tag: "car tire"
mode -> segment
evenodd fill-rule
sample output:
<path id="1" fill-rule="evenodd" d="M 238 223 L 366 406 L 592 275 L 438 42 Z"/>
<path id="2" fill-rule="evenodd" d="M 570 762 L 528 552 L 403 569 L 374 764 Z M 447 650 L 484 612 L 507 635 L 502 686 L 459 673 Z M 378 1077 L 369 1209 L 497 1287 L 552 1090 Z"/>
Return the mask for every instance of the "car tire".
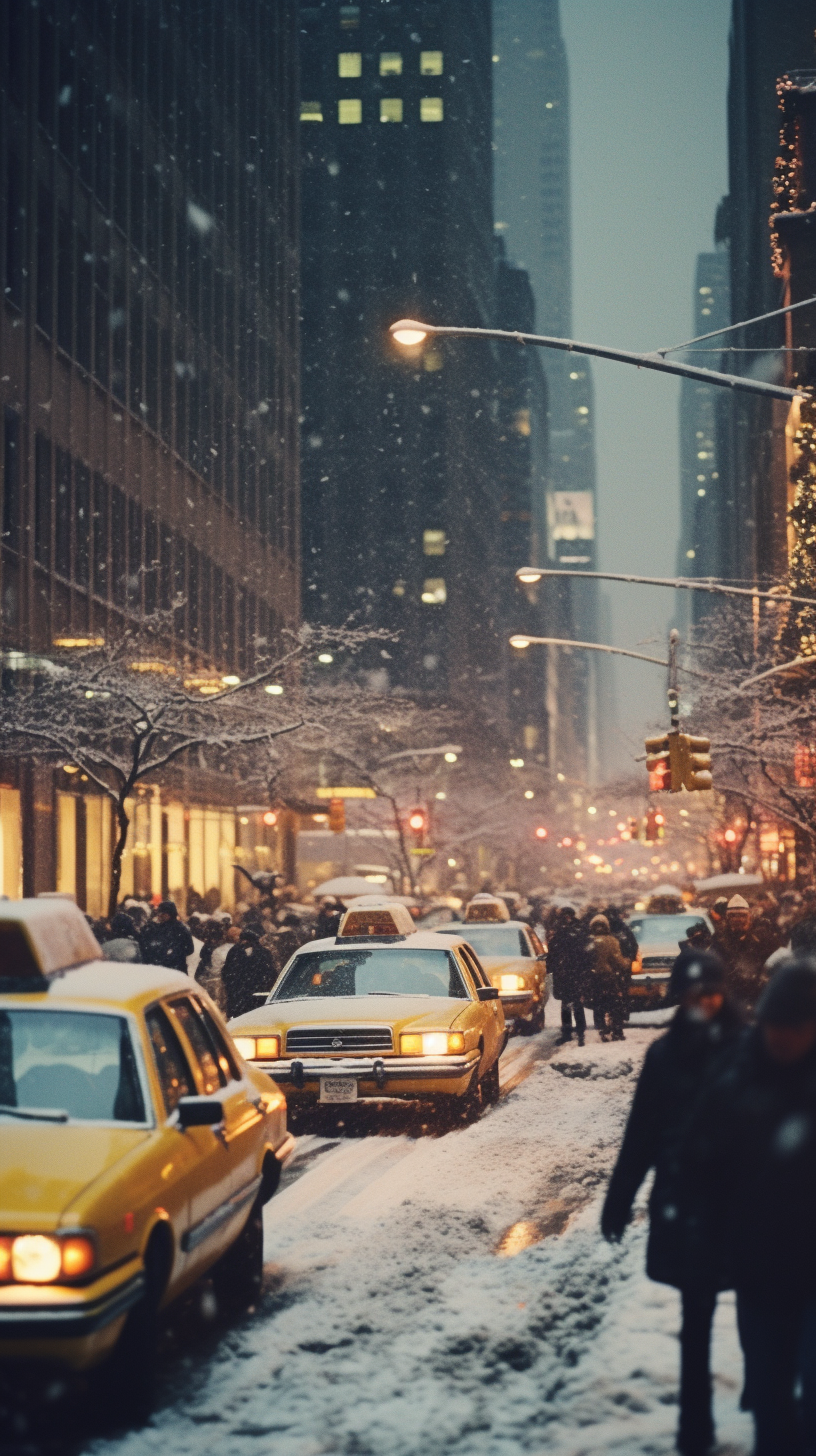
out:
<path id="1" fill-rule="evenodd" d="M 261 1294 L 263 1275 L 263 1227 L 262 1204 L 258 1199 L 253 1206 L 243 1230 L 233 1244 L 212 1268 L 211 1275 L 215 1295 L 220 1308 L 229 1313 L 242 1312 L 256 1303 Z"/>
<path id="2" fill-rule="evenodd" d="M 468 1123 L 476 1120 L 482 1110 L 483 1102 L 480 1082 L 477 1067 L 474 1071 L 467 1089 L 459 1101 L 460 1114 L 463 1120 Z"/>
<path id="3" fill-rule="evenodd" d="M 142 1427 L 146 1423 L 152 1411 L 155 1398 L 158 1363 L 159 1307 L 169 1273 L 172 1256 L 168 1238 L 161 1234 L 153 1236 L 145 1256 L 145 1289 L 140 1299 L 128 1313 L 115 1348 L 97 1372 L 98 1406 L 106 1424 Z"/>
<path id="4" fill-rule="evenodd" d="M 527 1026 L 530 1034 L 535 1034 L 544 1029 L 546 1022 L 546 1014 L 544 1002 L 540 1002 L 534 1008 Z"/>
<path id="5" fill-rule="evenodd" d="M 498 1102 L 500 1093 L 499 1062 L 498 1057 L 480 1081 L 482 1105 L 487 1106 L 494 1105 Z"/>

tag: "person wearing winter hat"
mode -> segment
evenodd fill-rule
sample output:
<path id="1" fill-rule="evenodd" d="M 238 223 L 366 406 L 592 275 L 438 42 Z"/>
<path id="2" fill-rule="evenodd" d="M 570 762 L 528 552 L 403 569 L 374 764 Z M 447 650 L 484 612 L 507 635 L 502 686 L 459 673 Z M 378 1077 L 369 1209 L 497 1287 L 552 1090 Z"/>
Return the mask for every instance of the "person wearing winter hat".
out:
<path id="1" fill-rule="evenodd" d="M 178 911 L 174 902 L 168 900 L 157 904 L 153 918 L 144 925 L 138 937 L 143 963 L 173 969 L 187 973 L 187 959 L 194 951 L 193 939 L 188 929 L 178 917 Z"/>
<path id="2" fill-rule="evenodd" d="M 625 1013 L 625 996 L 632 964 L 622 952 L 618 939 L 611 931 L 607 916 L 596 913 L 589 922 L 590 939 L 588 948 L 591 959 L 591 967 L 588 979 L 590 1000 L 594 1010 L 595 1024 L 602 1040 L 624 1040 L 623 1024 Z"/>
<path id="3" fill-rule="evenodd" d="M 768 937 L 752 926 L 750 906 L 743 896 L 735 894 L 728 902 L 724 920 L 716 927 L 712 948 L 720 957 L 725 968 L 726 981 L 730 994 L 748 1010 L 754 1007 L 765 982 L 764 965 L 775 946 L 770 943 Z"/>
<path id="4" fill-rule="evenodd" d="M 797 1456 L 816 1451 L 816 1076 L 816 966 L 808 959 L 785 964 L 770 980 L 756 1007 L 757 1025 L 751 1028 L 698 1104 L 684 1144 L 683 1165 L 691 1188 L 697 1190 L 698 1219 L 695 1263 L 722 1287 L 736 1289 L 738 1324 L 745 1361 L 746 1387 L 755 1423 L 757 1456 Z M 794 1398 L 797 1379 L 800 1385 L 800 1402 Z"/>
<path id="5" fill-rule="evenodd" d="M 717 1295 L 716 1285 L 701 1285 L 690 1266 L 685 1240 L 689 1213 L 680 1176 L 678 1151 L 689 1119 L 702 1088 L 734 1044 L 742 1025 L 740 1015 L 726 996 L 723 966 L 717 957 L 705 951 L 690 949 L 678 956 L 671 971 L 670 994 L 679 1005 L 667 1032 L 650 1045 L 640 1073 L 624 1137 L 604 1203 L 601 1226 L 605 1238 L 614 1242 L 623 1236 L 636 1194 L 650 1169 L 656 1170 L 649 1203 L 650 1223 L 646 1265 L 649 1278 L 678 1288 L 682 1303 L 680 1404 L 677 1448 L 687 1456 L 702 1456 L 714 1441 L 710 1368 L 710 1336 Z"/>

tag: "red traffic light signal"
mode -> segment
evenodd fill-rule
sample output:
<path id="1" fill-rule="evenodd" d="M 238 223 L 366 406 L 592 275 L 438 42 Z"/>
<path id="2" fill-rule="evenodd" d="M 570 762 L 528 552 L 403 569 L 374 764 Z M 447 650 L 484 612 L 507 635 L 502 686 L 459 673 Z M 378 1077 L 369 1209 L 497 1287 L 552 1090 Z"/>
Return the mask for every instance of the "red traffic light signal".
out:
<path id="1" fill-rule="evenodd" d="M 345 814 L 345 800 L 342 798 L 332 798 L 329 802 L 329 808 L 328 825 L 330 830 L 335 833 L 343 833 L 346 827 Z"/>
<path id="2" fill-rule="evenodd" d="M 538 826 L 535 831 L 535 838 L 542 841 L 548 838 L 548 831 L 546 827 L 542 826 Z"/>
<path id="3" fill-rule="evenodd" d="M 421 809 L 416 809 L 410 814 L 408 822 L 411 830 L 415 833 L 420 834 L 425 830 L 426 824 L 425 812 Z"/>
<path id="4" fill-rule="evenodd" d="M 646 754 L 646 765 L 648 773 L 650 791 L 667 791 L 671 789 L 672 783 L 669 740 L 668 735 L 645 740 Z"/>
<path id="5" fill-rule="evenodd" d="M 277 821 L 277 814 L 272 810 L 268 810 L 263 815 L 263 823 L 266 825 L 271 827 L 276 825 Z"/>

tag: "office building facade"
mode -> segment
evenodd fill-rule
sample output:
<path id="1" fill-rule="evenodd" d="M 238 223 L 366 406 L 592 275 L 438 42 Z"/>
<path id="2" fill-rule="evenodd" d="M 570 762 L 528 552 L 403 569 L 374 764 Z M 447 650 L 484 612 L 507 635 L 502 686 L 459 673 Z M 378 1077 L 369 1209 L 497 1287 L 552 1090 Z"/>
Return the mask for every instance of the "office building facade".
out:
<path id="1" fill-rule="evenodd" d="M 0 392 L 3 430 L 2 643 L 6 672 L 26 654 L 48 655 L 56 642 L 100 640 L 159 611 L 172 616 L 163 649 L 186 665 L 240 676 L 251 671 L 256 652 L 299 621 L 297 18 L 291 0 L 208 0 L 192 8 L 142 0 L 43 0 L 37 7 L 1 0 L 3 302 L 0 306 Z M 3 764 L 6 880 L 27 890 L 74 888 L 81 902 L 105 859 L 110 828 L 103 807 L 50 770 Z M 230 797 L 187 776 L 183 794 L 199 796 L 198 809 L 224 817 L 224 848 L 191 878 L 199 843 L 183 844 L 191 819 L 176 785 L 172 826 L 158 786 L 135 818 L 144 867 L 130 865 L 124 883 L 155 894 L 167 883 L 167 842 L 187 856 L 186 883 L 204 890 L 234 841 Z M 21 826 L 22 854 L 13 848 L 15 814 Z"/>
<path id="2" fill-rule="evenodd" d="M 569 86 L 568 61 L 561 31 L 558 0 L 494 0 L 494 110 L 496 225 L 507 246 L 508 255 L 528 271 L 535 301 L 535 328 L 540 333 L 560 337 L 572 336 L 572 279 Z M 594 570 L 596 530 L 594 404 L 589 360 L 544 350 L 541 357 L 548 389 L 549 445 L 546 499 L 547 528 L 540 541 L 540 562 L 581 570 Z M 564 703 L 563 722 L 573 764 L 577 745 L 583 757 L 582 772 L 592 783 L 598 776 L 597 726 L 599 671 L 590 654 L 556 659 L 548 668 L 551 684 L 560 679 L 560 686 L 549 694 Z M 597 641 L 598 605 L 595 583 L 578 580 L 544 600 L 550 621 L 560 621 L 563 635 Z"/>
<path id="3" fill-rule="evenodd" d="M 372 622 L 398 633 L 385 658 L 376 650 L 369 663 L 375 686 L 404 688 L 433 700 L 499 703 L 503 674 L 497 630 L 497 534 L 499 507 L 494 477 L 496 424 L 495 357 L 488 344 L 438 343 L 405 353 L 390 340 L 387 327 L 400 316 L 487 327 L 495 318 L 495 275 L 492 232 L 491 31 L 489 0 L 389 4 L 371 0 L 354 7 L 326 1 L 301 7 L 302 267 L 302 495 L 305 614 L 314 620 Z"/>
<path id="4" fill-rule="evenodd" d="M 679 421 L 681 519 L 677 571 L 681 577 L 716 577 L 719 573 L 728 522 L 722 511 L 721 409 L 723 390 L 685 378 L 681 383 Z M 698 254 L 695 272 L 691 333 L 696 338 L 730 324 L 730 261 L 726 238 L 716 251 Z M 684 626 L 700 620 L 710 606 L 710 600 L 701 593 L 678 593 L 678 625 Z M 716 338 L 707 345 L 716 349 Z"/>

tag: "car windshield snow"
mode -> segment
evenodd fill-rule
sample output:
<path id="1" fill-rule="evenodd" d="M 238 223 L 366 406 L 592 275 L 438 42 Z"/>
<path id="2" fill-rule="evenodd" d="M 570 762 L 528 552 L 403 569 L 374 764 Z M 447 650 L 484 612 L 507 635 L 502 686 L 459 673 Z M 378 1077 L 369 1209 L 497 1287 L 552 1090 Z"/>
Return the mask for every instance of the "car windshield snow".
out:
<path id="1" fill-rule="evenodd" d="M 467 923 L 455 927 L 442 927 L 438 933 L 454 933 L 460 935 L 480 957 L 501 956 L 530 956 L 531 952 L 523 932 L 517 928 L 502 924 L 492 925 L 480 925 Z"/>
<path id="2" fill-rule="evenodd" d="M 304 998 L 353 997 L 372 995 L 402 995 L 467 999 L 468 993 L 453 955 L 443 950 L 357 948 L 305 953 L 298 956 L 269 998 L 269 1002 Z"/>
<path id="3" fill-rule="evenodd" d="M 92 1012 L 0 1010 L 0 1106 L 18 1110 L 60 1109 L 72 1120 L 145 1122 L 145 1107 L 127 1022 L 121 1017 Z"/>

